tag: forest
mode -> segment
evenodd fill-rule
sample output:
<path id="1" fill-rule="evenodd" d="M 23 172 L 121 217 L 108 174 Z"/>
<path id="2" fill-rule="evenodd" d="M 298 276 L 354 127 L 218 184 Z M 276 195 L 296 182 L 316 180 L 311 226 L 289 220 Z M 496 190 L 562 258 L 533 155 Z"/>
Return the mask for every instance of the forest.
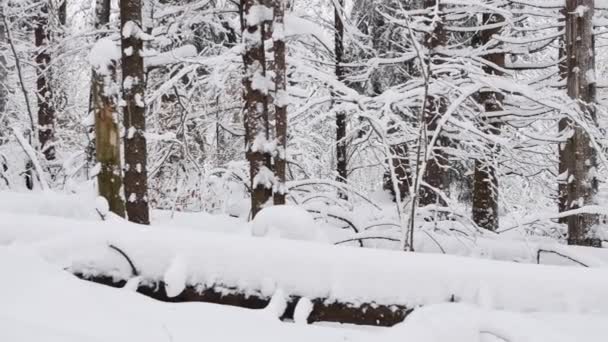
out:
<path id="1" fill-rule="evenodd" d="M 608 309 L 608 0 L 0 0 L 0 341 L 12 342 L 201 341 L 255 341 L 574 342 L 605 342 Z"/>

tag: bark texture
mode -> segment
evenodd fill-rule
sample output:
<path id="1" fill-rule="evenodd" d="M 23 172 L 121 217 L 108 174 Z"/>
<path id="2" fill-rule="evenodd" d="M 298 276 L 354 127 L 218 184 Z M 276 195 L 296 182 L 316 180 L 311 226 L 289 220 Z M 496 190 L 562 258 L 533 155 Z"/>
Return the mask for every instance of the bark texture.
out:
<path id="1" fill-rule="evenodd" d="M 336 162 L 337 180 L 341 182 L 347 182 L 348 174 L 348 166 L 347 143 L 346 139 L 347 133 L 347 127 L 346 112 L 336 112 Z M 344 0 L 336 0 L 337 7 L 334 8 L 334 33 L 335 73 L 337 80 L 341 82 L 345 80 L 345 71 L 343 66 L 344 58 L 344 25 L 342 15 L 344 8 Z M 346 194 L 340 193 L 341 197 L 345 198 Z"/>
<path id="2" fill-rule="evenodd" d="M 264 43 L 264 30 L 265 20 L 249 14 L 253 11 L 267 12 L 263 8 L 272 9 L 272 6 L 268 7 L 262 2 L 254 0 L 241 0 L 241 9 L 242 33 L 245 50 L 243 54 L 243 60 L 245 69 L 243 78 L 244 116 L 244 122 L 246 137 L 246 157 L 249 162 L 250 169 L 251 195 L 251 218 L 254 218 L 271 197 L 274 180 L 274 175 L 270 167 L 270 154 L 265 151 L 263 147 L 269 139 L 268 92 L 266 78 L 266 63 Z"/>
<path id="3" fill-rule="evenodd" d="M 567 91 L 569 96 L 576 101 L 587 122 L 596 122 L 594 106 L 596 91 L 593 28 L 594 0 L 567 0 L 565 28 L 567 68 Z M 590 136 L 579 126 L 575 126 L 573 136 L 568 139 L 564 152 L 565 162 L 568 168 L 567 187 L 567 209 L 576 209 L 588 205 L 596 204 L 594 198 L 598 188 L 596 152 L 592 145 Z M 568 217 L 568 243 L 575 245 L 600 246 L 602 242 L 595 237 L 592 228 L 598 221 L 597 215 L 582 214 Z"/>
<path id="4" fill-rule="evenodd" d="M 121 193 L 122 183 L 122 174 L 120 152 L 120 137 L 118 123 L 118 97 L 116 79 L 116 63 L 112 63 L 104 72 L 93 70 L 92 77 L 93 86 L 92 91 L 93 108 L 95 121 L 95 150 L 96 159 L 100 166 L 100 170 L 97 177 L 99 195 L 105 198 L 108 202 L 110 211 L 122 217 L 125 217 L 125 204 Z M 102 29 L 109 23 L 111 7 L 111 0 L 97 0 L 96 8 L 97 20 L 96 29 Z"/>
<path id="5" fill-rule="evenodd" d="M 273 38 L 275 85 L 275 96 L 274 100 L 275 108 L 275 128 L 277 144 L 277 148 L 274 165 L 274 170 L 276 178 L 276 182 L 273 189 L 274 195 L 274 205 L 286 204 L 286 168 L 287 130 L 287 105 L 286 76 L 286 47 L 283 35 L 285 30 L 284 20 L 285 10 L 285 0 L 274 0 L 274 21 L 273 25 L 275 34 L 274 33 Z"/>
<path id="6" fill-rule="evenodd" d="M 491 230 L 496 230 L 499 224 L 498 187 L 498 180 L 496 172 L 496 162 L 494 158 L 498 151 L 498 146 L 489 142 L 485 149 L 490 152 L 489 157 L 485 161 L 479 160 L 475 161 L 472 214 L 474 222 L 479 226 Z M 485 113 L 489 113 L 502 110 L 502 104 L 503 96 L 499 93 L 491 91 L 482 91 L 479 95 L 479 100 L 484 109 Z M 497 46 L 492 46 L 492 36 L 500 32 L 500 27 L 485 30 L 480 33 L 481 44 L 489 48 L 497 48 Z M 484 114 L 482 118 L 484 130 L 490 134 L 500 134 L 500 122 L 490 119 Z M 486 60 L 500 68 L 505 66 L 505 58 L 504 53 L 495 52 L 483 56 Z M 483 23 L 486 25 L 496 24 L 505 20 L 500 15 L 488 13 L 483 15 Z M 485 73 L 489 75 L 501 75 L 500 70 L 486 65 L 484 68 Z"/>
<path id="7" fill-rule="evenodd" d="M 36 24 L 34 32 L 35 38 L 35 45 L 37 49 L 37 53 L 35 59 L 37 74 L 37 95 L 38 105 L 37 116 L 38 122 L 37 131 L 40 148 L 47 160 L 55 160 L 55 149 L 53 142 L 55 127 L 55 111 L 52 104 L 52 95 L 51 90 L 48 86 L 49 67 L 51 62 L 51 56 L 49 50 L 49 12 L 48 3 L 43 2 L 40 9 L 40 13 L 36 20 Z"/>
<path id="8" fill-rule="evenodd" d="M 424 206 L 434 204 L 446 205 L 437 192 L 447 193 L 449 189 L 449 183 L 447 170 L 448 158 L 442 148 L 448 145 L 448 140 L 442 135 L 437 141 L 437 146 L 427 146 L 433 150 L 432 157 L 428 160 L 423 178 L 428 187 L 423 184 L 420 188 L 420 196 L 419 205 Z M 444 27 L 443 18 L 440 12 L 437 17 L 434 10 L 438 4 L 438 0 L 426 0 L 424 4 L 426 8 L 431 8 L 432 18 L 434 26 L 432 32 L 426 38 L 426 44 L 430 52 L 430 57 L 428 62 L 433 65 L 442 63 L 442 57 L 438 49 L 447 44 L 447 32 Z M 438 122 L 444 114 L 447 108 L 447 104 L 444 98 L 439 94 L 428 93 L 426 101 L 426 106 L 424 109 L 424 122 L 427 126 L 428 144 L 437 129 L 442 129 L 438 126 Z M 432 65 L 431 68 L 430 83 L 436 75 L 432 75 Z"/>
<path id="9" fill-rule="evenodd" d="M 558 210 L 560 213 L 569 210 L 567 209 L 568 195 L 568 187 L 567 182 L 569 166 L 568 163 L 568 154 L 566 151 L 566 142 L 564 142 L 559 144 L 558 149 L 559 156 L 558 175 Z M 560 81 L 566 81 L 568 76 L 568 64 L 566 56 L 566 38 L 564 34 L 560 40 L 558 55 L 559 62 L 558 66 L 559 70 L 559 77 Z M 563 134 L 568 130 L 572 123 L 566 118 L 562 118 L 558 124 L 558 131 Z M 565 8 L 560 11 L 561 16 L 559 20 L 563 24 L 565 21 L 566 13 Z M 559 222 L 566 224 L 568 220 L 567 217 L 559 218 Z"/>
<path id="10" fill-rule="evenodd" d="M 147 193 L 147 150 L 145 134 L 146 123 L 144 97 L 145 84 L 143 59 L 141 55 L 144 33 L 141 23 L 141 17 L 142 5 L 141 0 L 120 0 L 122 44 L 121 52 L 122 72 L 122 95 L 125 103 L 124 112 L 124 126 L 126 130 L 124 140 L 124 157 L 125 161 L 124 174 L 124 184 L 127 218 L 134 223 L 149 224 L 149 211 Z"/>

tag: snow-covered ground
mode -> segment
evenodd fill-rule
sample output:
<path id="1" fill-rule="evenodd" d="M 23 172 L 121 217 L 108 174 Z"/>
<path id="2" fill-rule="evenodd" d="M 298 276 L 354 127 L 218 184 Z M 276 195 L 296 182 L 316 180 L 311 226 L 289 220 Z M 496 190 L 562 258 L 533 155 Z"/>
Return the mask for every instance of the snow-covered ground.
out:
<path id="1" fill-rule="evenodd" d="M 477 342 L 505 341 L 514 342 L 604 342 L 606 334 L 604 330 L 608 320 L 606 316 L 551 313 L 519 313 L 493 310 L 460 304 L 443 304 L 430 306 L 417 310 L 402 323 L 392 328 L 359 328 L 336 325 L 306 325 L 280 322 L 271 309 L 253 310 L 202 303 L 161 303 L 125 289 L 115 289 L 79 280 L 56 266 L 48 263 L 27 249 L 15 247 L 0 247 L 0 269 L 3 273 L 3 280 L 0 284 L 0 340 L 14 342 L 109 342 L 134 341 L 165 342 L 208 341 L 221 342 L 250 341 L 270 342 L 277 341 L 312 341 L 327 342 L 356 341 Z"/>
<path id="2" fill-rule="evenodd" d="M 540 342 L 605 341 L 608 321 L 608 272 L 604 267 L 606 250 L 568 247 L 546 242 L 499 241 L 490 237 L 477 238 L 493 253 L 463 256 L 404 252 L 333 245 L 322 224 L 317 224 L 318 232 L 302 236 L 303 222 L 310 226 L 315 222 L 300 209 L 292 208 L 250 224 L 239 218 L 216 215 L 155 212 L 153 227 L 141 227 L 103 213 L 95 198 L 44 193 L 32 194 L 0 193 L 0 341 L 198 341 L 202 340 L 221 341 L 371 341 Z M 313 299 L 318 298 L 357 305 L 361 303 L 392 304 L 416 308 L 405 322 L 391 328 L 357 327 L 324 323 L 309 325 L 279 321 L 277 307 L 281 306 L 279 293 Z M 177 295 L 187 286 L 236 288 L 247 293 L 274 298 L 268 309 L 254 310 L 201 303 L 161 303 L 129 290 L 139 280 L 166 283 L 168 295 Z M 534 253 L 534 248 L 552 249 L 564 255 L 573 255 L 589 264 L 587 268 L 571 263 L 558 266 L 500 261 L 522 253 Z M 108 275 L 131 281 L 124 289 L 115 289 L 79 280 L 67 271 Z M 142 278 L 134 278 L 127 260 L 108 245 L 118 246 L 133 262 Z M 445 238 L 439 242 L 451 246 Z"/>

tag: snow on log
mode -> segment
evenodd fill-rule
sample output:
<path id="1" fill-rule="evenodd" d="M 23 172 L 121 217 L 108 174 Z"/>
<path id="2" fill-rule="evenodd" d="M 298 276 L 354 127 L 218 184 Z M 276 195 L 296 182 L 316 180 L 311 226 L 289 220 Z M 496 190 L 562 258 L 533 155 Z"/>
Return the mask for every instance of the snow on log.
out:
<path id="1" fill-rule="evenodd" d="M 35 250 L 47 260 L 85 278 L 113 286 L 124 286 L 127 280 L 133 277 L 133 269 L 125 257 L 108 247 L 112 245 L 121 249 L 133 263 L 141 279 L 138 291 L 154 298 L 170 302 L 197 301 L 234 305 L 250 308 L 265 308 L 278 288 L 285 292 L 287 308 L 283 316 L 292 318 L 298 298 L 306 297 L 314 304 L 307 321 L 331 321 L 376 325 L 391 325 L 402 320 L 410 310 L 417 307 L 453 301 L 478 305 L 481 299 L 487 308 L 520 312 L 551 312 L 608 313 L 608 299 L 605 295 L 608 284 L 608 274 L 601 268 L 570 267 L 512 263 L 444 255 L 424 254 L 335 246 L 304 241 L 296 241 L 207 233 L 184 229 L 177 230 L 159 227 L 143 227 L 115 219 L 103 222 L 5 214 L 0 214 L 0 243 L 24 245 Z M 183 286 L 183 290 L 176 296 L 168 296 L 164 281 L 171 279 L 171 295 Z"/>

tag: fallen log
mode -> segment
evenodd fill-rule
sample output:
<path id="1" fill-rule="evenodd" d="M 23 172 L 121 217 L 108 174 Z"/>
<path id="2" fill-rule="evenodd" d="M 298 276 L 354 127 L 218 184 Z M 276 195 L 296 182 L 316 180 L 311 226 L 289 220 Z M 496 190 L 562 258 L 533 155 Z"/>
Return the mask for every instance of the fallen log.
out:
<path id="1" fill-rule="evenodd" d="M 402 322 L 413 309 L 398 305 L 380 305 L 373 303 L 364 303 L 360 304 L 342 303 L 322 298 L 311 299 L 313 306 L 308 318 L 308 323 L 321 322 L 331 322 L 375 326 L 389 327 Z M 264 309 L 269 303 L 271 298 L 256 294 L 246 294 L 239 292 L 235 289 L 229 289 L 223 288 L 219 290 L 215 288 L 208 288 L 202 289 L 198 286 L 188 286 L 177 296 L 171 297 L 166 293 L 164 281 L 158 282 L 145 282 L 140 284 L 137 289 L 138 293 L 160 301 L 176 303 L 201 302 L 241 307 L 249 309 Z M 88 281 L 117 288 L 126 286 L 127 280 L 117 280 L 110 276 L 91 276 L 75 273 L 78 278 Z M 293 320 L 296 307 L 300 297 L 296 296 L 289 296 L 285 310 L 279 319 L 284 320 Z"/>

